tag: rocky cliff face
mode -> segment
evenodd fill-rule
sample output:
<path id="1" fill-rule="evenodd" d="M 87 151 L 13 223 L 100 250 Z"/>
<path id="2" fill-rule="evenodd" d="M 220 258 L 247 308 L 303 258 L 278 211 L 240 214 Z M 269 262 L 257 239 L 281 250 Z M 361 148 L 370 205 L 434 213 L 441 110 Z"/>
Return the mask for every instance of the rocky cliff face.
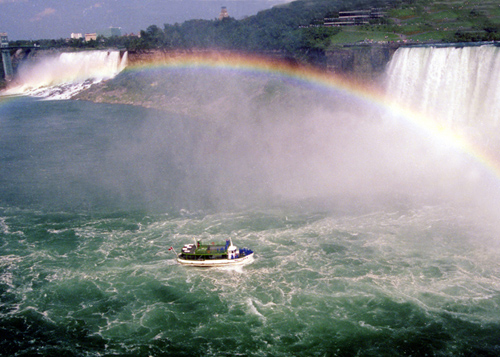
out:
<path id="1" fill-rule="evenodd" d="M 364 44 L 362 45 L 346 45 L 336 47 L 325 52 L 321 57 L 319 65 L 327 71 L 346 76 L 356 80 L 368 80 L 375 83 L 383 73 L 387 64 L 399 46 L 395 44 L 387 44 L 383 45 L 373 44 Z M 140 64 L 175 56 L 172 52 L 161 50 L 150 50 L 138 52 L 128 52 L 128 60 L 130 64 Z M 12 57 L 14 67 L 16 68 L 20 62 L 37 57 L 51 55 L 59 51 L 49 50 L 38 50 L 34 51 L 17 51 Z M 263 53 L 262 55 L 288 61 L 299 62 L 280 52 Z"/>
<path id="2" fill-rule="evenodd" d="M 385 70 L 386 66 L 399 46 L 398 44 L 363 44 L 361 45 L 346 45 L 336 47 L 327 51 L 320 58 L 311 59 L 312 63 L 324 68 L 327 71 L 353 78 L 354 79 L 375 81 L 382 75 Z M 129 52 L 128 57 L 129 63 L 134 64 L 146 63 L 171 57 L 177 54 L 168 51 L 158 50 L 150 50 L 139 52 Z M 274 51 L 260 54 L 264 56 L 287 61 L 300 62 L 281 52 Z"/>
<path id="3" fill-rule="evenodd" d="M 174 112 L 192 115 L 198 115 L 200 111 L 209 116 L 217 116 L 213 111 L 219 108 L 212 99 L 208 100 L 201 93 L 217 93 L 222 88 L 231 86 L 226 78 L 224 83 L 219 83 L 221 79 L 204 77 L 200 74 L 191 76 L 187 73 L 178 76 L 175 71 L 163 77 L 156 77 L 155 71 L 146 71 L 139 77 L 135 76 L 133 71 L 127 71 L 110 81 L 106 81 L 96 85 L 78 94 L 74 98 L 88 101 L 128 104 L 137 105 L 159 109 L 167 109 Z M 397 46 L 381 45 L 360 45 L 339 47 L 322 54 L 317 58 L 319 65 L 327 71 L 358 81 L 375 85 L 379 84 L 387 64 L 396 50 Z M 263 106 L 259 101 L 266 97 L 269 102 L 275 96 L 290 94 L 283 88 L 273 88 L 278 84 L 238 77 L 237 82 L 232 84 L 233 88 L 250 87 L 244 97 L 250 100 L 260 104 L 249 104 L 249 106 Z M 187 53 L 159 50 L 128 52 L 128 61 L 130 66 L 161 62 Z M 268 54 L 261 54 L 275 59 L 299 64 L 298 60 L 287 57 L 284 53 L 273 52 Z M 228 97 L 227 93 L 220 93 L 215 97 L 220 98 Z M 203 88 L 198 94 L 193 91 L 193 87 Z"/>
<path id="4" fill-rule="evenodd" d="M 366 44 L 368 45 L 344 46 L 335 48 L 326 52 L 326 67 L 327 71 L 348 76 L 354 79 L 375 81 L 384 73 L 386 66 L 399 46 L 390 44 L 384 45 L 378 45 Z"/>

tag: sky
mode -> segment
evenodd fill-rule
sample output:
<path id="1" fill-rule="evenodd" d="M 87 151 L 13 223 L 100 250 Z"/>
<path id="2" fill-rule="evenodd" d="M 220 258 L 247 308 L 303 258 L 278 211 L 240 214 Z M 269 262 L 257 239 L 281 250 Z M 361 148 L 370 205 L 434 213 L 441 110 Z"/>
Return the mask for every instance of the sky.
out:
<path id="1" fill-rule="evenodd" d="M 253 15 L 260 11 L 291 0 L 141 0 L 0 0 L 0 32 L 6 32 L 10 40 L 31 40 L 69 38 L 72 33 L 92 33 L 104 30 L 110 27 L 120 27 L 122 34 L 138 33 L 151 25 L 156 25 L 162 28 L 165 23 L 171 24 L 183 22 L 190 19 L 214 19 L 218 17 L 222 6 L 226 6 L 230 16 L 238 19 Z"/>

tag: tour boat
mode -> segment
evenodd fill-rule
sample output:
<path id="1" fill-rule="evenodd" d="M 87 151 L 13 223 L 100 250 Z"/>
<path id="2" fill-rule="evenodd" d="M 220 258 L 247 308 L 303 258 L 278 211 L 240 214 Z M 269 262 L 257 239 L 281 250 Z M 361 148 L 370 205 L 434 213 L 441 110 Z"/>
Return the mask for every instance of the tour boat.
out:
<path id="1" fill-rule="evenodd" d="M 240 249 L 233 245 L 231 239 L 227 239 L 225 243 L 218 243 L 202 244 L 199 240 L 192 244 L 187 244 L 182 248 L 182 252 L 177 255 L 177 260 L 181 265 L 200 267 L 219 267 L 226 266 L 243 265 L 251 262 L 253 259 L 254 252 L 247 248 L 240 248 Z"/>

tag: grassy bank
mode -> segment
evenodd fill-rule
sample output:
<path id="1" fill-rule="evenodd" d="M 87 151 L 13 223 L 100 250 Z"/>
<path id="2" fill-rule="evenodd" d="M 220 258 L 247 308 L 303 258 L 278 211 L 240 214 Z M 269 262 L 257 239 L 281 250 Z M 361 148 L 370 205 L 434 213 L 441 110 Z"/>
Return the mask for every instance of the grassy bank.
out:
<path id="1" fill-rule="evenodd" d="M 380 22 L 367 25 L 343 27 L 341 32 L 331 38 L 332 45 L 360 42 L 400 41 L 405 42 L 450 42 L 473 41 L 485 41 L 500 40 L 500 4 L 496 1 L 482 1 L 478 0 L 462 1 L 436 1 L 423 0 L 419 1 L 403 1 L 399 5 L 386 7 L 386 17 Z"/>

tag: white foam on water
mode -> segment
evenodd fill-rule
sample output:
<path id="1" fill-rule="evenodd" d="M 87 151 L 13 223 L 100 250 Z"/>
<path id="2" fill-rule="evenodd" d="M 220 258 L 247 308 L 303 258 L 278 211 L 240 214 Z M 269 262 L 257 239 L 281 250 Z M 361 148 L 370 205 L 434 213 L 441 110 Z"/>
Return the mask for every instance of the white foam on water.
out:
<path id="1" fill-rule="evenodd" d="M 5 234 L 6 234 L 10 233 L 9 228 L 5 220 L 5 217 L 0 217 L 0 231 Z"/>

